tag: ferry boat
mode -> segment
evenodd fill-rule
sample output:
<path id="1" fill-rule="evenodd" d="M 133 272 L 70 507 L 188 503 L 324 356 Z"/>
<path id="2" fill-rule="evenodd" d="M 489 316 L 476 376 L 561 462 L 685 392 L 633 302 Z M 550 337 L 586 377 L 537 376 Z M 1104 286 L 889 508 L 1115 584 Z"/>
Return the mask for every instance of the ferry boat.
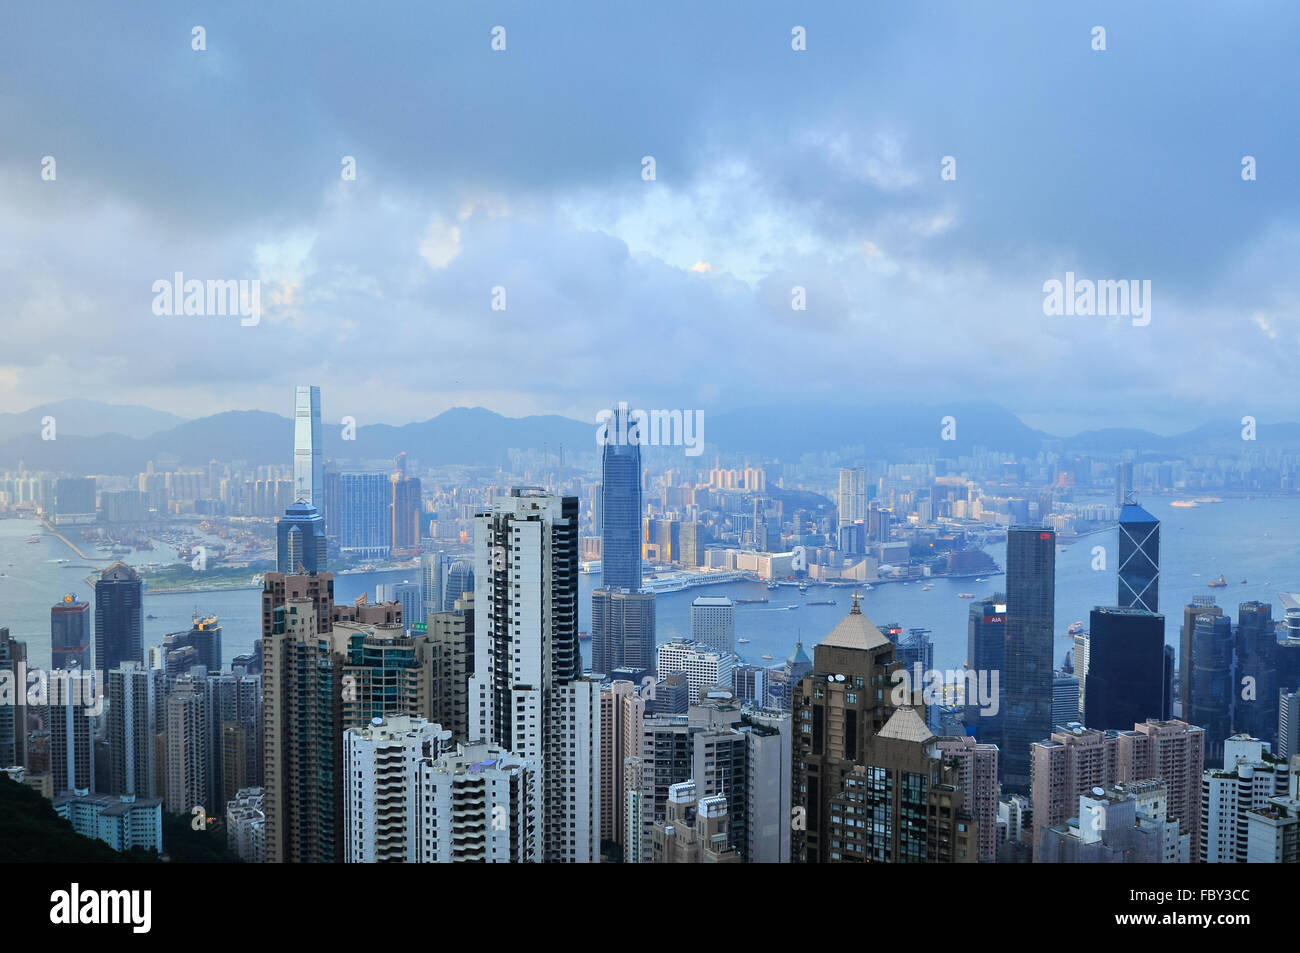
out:
<path id="1" fill-rule="evenodd" d="M 775 591 L 779 589 L 778 583 L 774 582 L 769 582 L 767 585 L 767 591 Z"/>
<path id="2" fill-rule="evenodd" d="M 784 607 L 788 610 L 794 610 L 799 608 L 799 605 L 795 604 L 791 604 Z"/>
<path id="3" fill-rule="evenodd" d="M 808 592 L 809 586 L 807 582 L 801 582 L 798 587 L 798 591 L 802 594 Z"/>
<path id="4" fill-rule="evenodd" d="M 927 586 L 923 586 L 923 591 L 929 591 L 933 589 L 933 585 L 925 585 Z"/>
<path id="5" fill-rule="evenodd" d="M 1197 506 L 1197 502 L 1193 500 L 1175 500 L 1170 503 L 1170 507 L 1181 508 L 1193 508 Z"/>
<path id="6" fill-rule="evenodd" d="M 766 655 L 761 656 L 762 659 L 767 660 L 772 660 L 773 656 L 769 654 L 764 654 Z"/>
<path id="7" fill-rule="evenodd" d="M 967 599 L 973 598 L 973 594 L 969 593 L 958 593 L 958 598 Z"/>
<path id="8" fill-rule="evenodd" d="M 35 544 L 39 543 L 41 538 L 39 534 L 33 534 L 26 539 L 26 544 Z"/>
<path id="9" fill-rule="evenodd" d="M 737 639 L 737 644 L 748 644 L 750 641 L 750 639 L 741 637 Z"/>

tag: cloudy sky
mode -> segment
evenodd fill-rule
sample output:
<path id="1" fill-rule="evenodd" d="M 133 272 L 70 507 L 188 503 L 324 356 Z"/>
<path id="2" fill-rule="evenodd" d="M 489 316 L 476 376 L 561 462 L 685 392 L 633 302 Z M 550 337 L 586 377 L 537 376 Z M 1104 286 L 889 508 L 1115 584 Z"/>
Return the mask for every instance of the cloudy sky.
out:
<path id="1" fill-rule="evenodd" d="M 1171 432 L 1218 415 L 1299 420 L 1295 367 L 1300 347 L 1300 71 L 1294 54 L 1300 11 L 1294 3 L 986 3 L 527 3 L 30 4 L 8 10 L 0 45 L 0 279 L 7 291 L 0 337 L 0 412 L 74 396 L 153 406 L 191 416 L 252 407 L 290 414 L 293 383 L 321 383 L 326 415 L 404 423 L 459 405 L 587 418 L 620 395 L 640 406 L 718 411 L 764 405 L 991 399 L 1055 432 L 1124 424 Z M 179 271 L 189 279 L 260 279 L 264 317 L 251 328 L 230 317 L 156 317 L 152 284 Z M 1081 278 L 1151 280 L 1151 319 L 1043 315 L 1043 283 L 1070 270 Z M 791 50 L 792 27 L 806 28 L 806 51 Z M 1257 181 L 1242 181 L 1245 155 L 1256 157 Z M 806 311 L 791 308 L 792 287 L 806 288 Z M 955 157 L 956 180 L 940 178 L 943 156 Z M 506 310 L 492 310 L 493 287 L 506 288 Z M 355 157 L 356 180 L 341 177 L 343 156 Z M 491 49 L 496 25 L 505 27 L 506 50 Z M 55 157 L 55 180 L 42 179 L 43 157 Z M 643 156 L 654 156 L 656 179 L 643 179 Z M 193 27 L 203 26 L 206 50 L 193 50 Z M 1093 27 L 1105 27 L 1105 51 L 1094 50 Z"/>

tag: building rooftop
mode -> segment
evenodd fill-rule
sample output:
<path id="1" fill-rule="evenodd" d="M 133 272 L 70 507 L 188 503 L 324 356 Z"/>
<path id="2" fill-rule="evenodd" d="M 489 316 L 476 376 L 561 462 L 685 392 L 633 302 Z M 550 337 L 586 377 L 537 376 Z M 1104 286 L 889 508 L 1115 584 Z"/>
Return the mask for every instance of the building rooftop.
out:
<path id="1" fill-rule="evenodd" d="M 878 737 L 923 743 L 935 740 L 935 736 L 915 709 L 908 706 L 897 708 L 878 733 Z"/>
<path id="2" fill-rule="evenodd" d="M 869 650 L 892 644 L 889 639 L 861 611 L 859 602 L 856 596 L 849 613 L 820 644 L 825 646 L 865 650 Z"/>

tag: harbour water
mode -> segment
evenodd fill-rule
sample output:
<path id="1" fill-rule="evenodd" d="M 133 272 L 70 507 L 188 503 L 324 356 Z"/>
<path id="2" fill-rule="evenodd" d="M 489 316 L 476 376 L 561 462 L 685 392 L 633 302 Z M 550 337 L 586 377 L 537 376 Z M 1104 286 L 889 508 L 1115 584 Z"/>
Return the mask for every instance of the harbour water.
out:
<path id="1" fill-rule="evenodd" d="M 1182 606 L 1196 594 L 1211 594 L 1235 618 L 1238 604 L 1255 599 L 1273 604 L 1275 619 L 1283 615 L 1277 592 L 1300 591 L 1300 500 L 1229 500 L 1186 508 L 1171 508 L 1168 498 L 1141 501 L 1162 522 L 1160 603 L 1166 617 L 1166 641 L 1177 646 Z M 801 595 L 793 586 L 770 592 L 763 583 L 733 582 L 660 594 L 656 606 L 658 641 L 690 635 L 690 602 L 702 595 L 771 600 L 766 604 L 739 605 L 736 609 L 736 637 L 750 639 L 736 648 L 747 661 L 775 666 L 788 656 L 799 638 L 809 650 L 843 618 L 850 606 L 853 589 L 816 587 Z M 0 626 L 8 625 L 14 638 L 27 640 L 33 664 L 49 664 L 49 609 L 68 591 L 93 604 L 93 590 L 84 583 L 91 566 L 31 520 L 0 520 Z M 861 596 L 864 612 L 879 625 L 894 621 L 904 628 L 930 628 L 937 668 L 959 667 L 965 660 L 969 601 L 957 595 L 966 591 L 978 598 L 1004 589 L 1004 576 L 994 575 L 983 580 L 935 578 L 924 582 L 878 584 Z M 224 660 L 251 650 L 260 628 L 260 590 L 251 589 L 183 593 L 145 592 L 145 644 L 156 645 L 167 632 L 188 630 L 193 613 L 214 614 L 222 621 Z M 1114 604 L 1116 598 L 1117 536 L 1113 530 L 1058 548 L 1056 575 L 1056 629 L 1059 637 L 1075 619 L 1086 623 L 1092 606 Z M 410 569 L 335 576 L 335 600 L 349 603 L 365 591 L 372 599 L 378 583 L 419 579 Z M 580 626 L 590 628 L 590 591 L 599 585 L 599 574 L 580 576 Z M 150 553 L 132 553 L 127 562 L 142 564 L 175 557 L 162 547 Z M 1093 569 L 1095 546 L 1104 546 L 1105 570 Z M 1055 655 L 1059 663 L 1072 643 L 1058 637 Z M 1006 564 L 1003 545 L 989 550 L 1000 565 Z M 1226 588 L 1207 588 L 1222 572 L 1229 582 Z M 41 542 L 27 545 L 26 537 L 42 531 Z M 832 598 L 837 605 L 806 605 Z"/>

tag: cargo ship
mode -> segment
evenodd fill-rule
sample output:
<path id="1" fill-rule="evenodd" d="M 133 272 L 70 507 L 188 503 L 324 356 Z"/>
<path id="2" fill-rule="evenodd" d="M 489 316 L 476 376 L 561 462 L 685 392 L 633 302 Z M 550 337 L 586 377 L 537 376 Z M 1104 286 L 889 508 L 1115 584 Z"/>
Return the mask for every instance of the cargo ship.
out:
<path id="1" fill-rule="evenodd" d="M 1223 574 L 1221 574 L 1217 581 L 1212 581 L 1208 583 L 1209 587 L 1213 588 L 1226 587 L 1228 584 Z"/>
<path id="2" fill-rule="evenodd" d="M 734 604 L 740 605 L 751 604 L 764 604 L 769 602 L 767 596 L 755 599 L 737 599 L 733 600 Z"/>

